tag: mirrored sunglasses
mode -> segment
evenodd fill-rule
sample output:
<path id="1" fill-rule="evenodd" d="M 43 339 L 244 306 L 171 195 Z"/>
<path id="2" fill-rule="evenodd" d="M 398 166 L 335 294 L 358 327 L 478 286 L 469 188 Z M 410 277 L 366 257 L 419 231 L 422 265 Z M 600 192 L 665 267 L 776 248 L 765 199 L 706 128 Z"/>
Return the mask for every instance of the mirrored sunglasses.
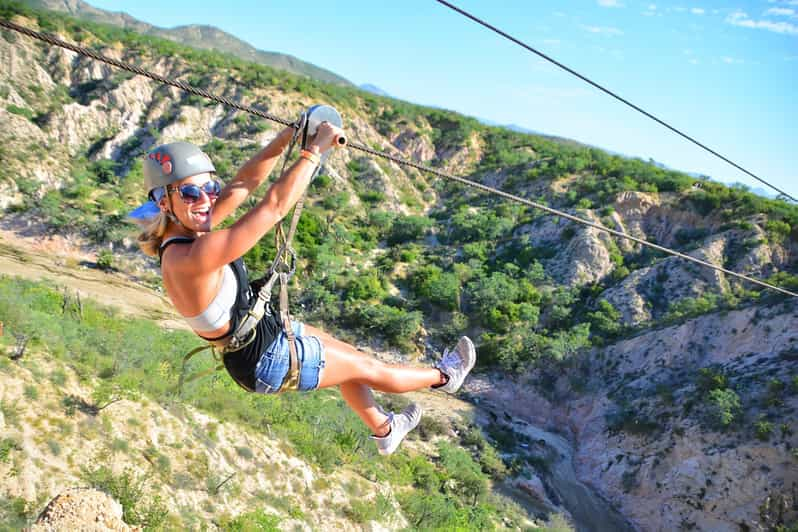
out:
<path id="1" fill-rule="evenodd" d="M 221 184 L 215 180 L 211 180 L 201 185 L 191 184 L 184 184 L 177 187 L 168 187 L 167 189 L 170 193 L 177 190 L 181 198 L 185 203 L 190 204 L 196 202 L 200 199 L 203 192 L 211 199 L 216 199 L 219 195 L 221 191 Z"/>

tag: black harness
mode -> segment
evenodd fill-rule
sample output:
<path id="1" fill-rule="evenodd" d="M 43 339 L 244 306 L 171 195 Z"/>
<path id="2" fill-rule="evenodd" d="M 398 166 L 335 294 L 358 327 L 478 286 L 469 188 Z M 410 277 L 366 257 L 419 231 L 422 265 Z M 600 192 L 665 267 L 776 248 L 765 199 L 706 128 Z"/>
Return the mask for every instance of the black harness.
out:
<path id="1" fill-rule="evenodd" d="M 229 264 L 233 271 L 237 282 L 237 290 L 235 302 L 231 310 L 230 325 L 228 332 L 221 336 L 214 338 L 199 336 L 211 344 L 199 348 L 186 355 L 184 361 L 203 349 L 214 348 L 219 344 L 224 345 L 229 338 L 233 335 L 250 311 L 256 298 L 249 280 L 246 268 L 242 257 Z M 254 380 L 254 365 L 252 369 L 253 376 L 249 376 L 230 360 L 232 355 L 238 353 L 251 344 L 261 327 L 256 327 L 250 334 L 250 340 L 234 350 L 221 349 L 221 361 L 233 379 L 247 391 L 255 391 Z M 175 237 L 163 243 L 159 249 L 159 259 L 161 259 L 166 248 L 173 244 L 179 244 L 192 243 L 195 239 L 187 237 Z M 194 375 L 189 380 L 193 380 L 222 368 L 217 367 L 212 370 Z M 271 313 L 264 314 L 264 319 L 273 319 Z M 257 287 L 262 282 L 256 280 L 253 284 Z M 262 330 L 262 334 L 272 332 L 271 330 Z M 264 342 L 257 342 L 258 346 Z M 275 327 L 267 327 L 267 329 L 272 329 Z M 272 336 L 270 333 L 265 336 Z"/>

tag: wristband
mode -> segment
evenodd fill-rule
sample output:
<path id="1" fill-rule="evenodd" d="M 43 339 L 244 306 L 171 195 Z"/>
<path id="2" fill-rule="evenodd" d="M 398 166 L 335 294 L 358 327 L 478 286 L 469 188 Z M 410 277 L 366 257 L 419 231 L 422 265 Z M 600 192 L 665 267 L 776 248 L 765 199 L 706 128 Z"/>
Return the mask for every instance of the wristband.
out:
<path id="1" fill-rule="evenodd" d="M 319 166 L 320 164 L 320 156 L 310 151 L 305 149 L 306 150 L 301 150 L 300 154 L 300 158 L 303 158 L 313 163 L 314 165 Z"/>

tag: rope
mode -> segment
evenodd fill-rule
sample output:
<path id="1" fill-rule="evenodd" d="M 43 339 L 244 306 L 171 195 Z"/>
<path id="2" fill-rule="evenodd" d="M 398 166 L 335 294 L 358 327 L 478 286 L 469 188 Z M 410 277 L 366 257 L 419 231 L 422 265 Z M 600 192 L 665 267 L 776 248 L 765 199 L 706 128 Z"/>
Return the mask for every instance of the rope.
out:
<path id="1" fill-rule="evenodd" d="M 347 147 L 403 165 L 469 186 L 548 213 L 610 234 L 700 265 L 789 296 L 798 297 L 798 293 L 793 292 L 757 279 L 747 275 L 735 272 L 714 264 L 592 222 L 519 196 L 426 166 L 382 152 L 375 150 L 356 142 L 347 142 Z M 35 31 L 5 20 L 0 19 L 0 26 L 16 31 L 50 44 L 68 49 L 85 56 L 181 89 L 186 91 L 287 126 L 299 127 L 294 123 L 274 116 L 256 109 L 233 102 L 226 98 L 214 95 L 181 82 L 164 77 L 123 62 L 110 58 L 91 50 L 65 42 L 52 36 Z"/>
<path id="2" fill-rule="evenodd" d="M 773 189 L 794 202 L 798 202 L 796 198 L 768 182 L 685 133 L 659 118 L 648 112 L 608 89 L 516 38 L 462 9 L 444 0 L 435 0 L 439 3 L 504 37 L 582 80 L 651 119 L 729 164 L 763 184 Z"/>

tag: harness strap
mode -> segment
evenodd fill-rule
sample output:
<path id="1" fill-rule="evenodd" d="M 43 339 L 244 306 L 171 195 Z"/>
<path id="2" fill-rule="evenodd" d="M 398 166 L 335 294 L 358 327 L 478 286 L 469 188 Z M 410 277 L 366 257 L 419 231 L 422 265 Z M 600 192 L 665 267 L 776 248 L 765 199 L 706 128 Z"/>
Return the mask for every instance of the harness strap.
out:
<path id="1" fill-rule="evenodd" d="M 183 358 L 180 375 L 177 388 L 178 394 L 182 393 L 182 388 L 185 383 L 190 382 L 210 374 L 221 368 L 217 367 L 211 369 L 196 373 L 186 378 L 185 373 L 186 366 L 189 360 L 195 355 L 208 349 L 214 350 L 214 346 L 211 344 L 207 344 L 196 348 L 188 352 Z M 216 357 L 214 351 L 214 359 Z"/>
<path id="2" fill-rule="evenodd" d="M 301 363 L 297 353 L 295 336 L 291 322 L 288 301 L 288 284 L 289 276 L 285 273 L 280 273 L 280 318 L 283 326 L 284 332 L 288 340 L 290 363 L 289 370 L 284 378 L 283 385 L 280 389 L 281 391 L 290 389 L 295 390 L 299 390 L 299 381 L 301 369 Z"/>
<path id="3" fill-rule="evenodd" d="M 222 363 L 215 368 L 200 372 L 185 380 L 184 372 L 187 361 L 196 354 L 206 349 L 212 349 L 215 359 L 220 360 L 227 353 L 239 350 L 254 341 L 257 331 L 257 325 L 269 308 L 274 284 L 279 278 L 280 284 L 280 293 L 279 300 L 281 325 L 288 341 L 290 365 L 280 390 L 298 390 L 301 370 L 301 363 L 296 346 L 296 339 L 291 322 L 288 298 L 288 284 L 296 269 L 296 253 L 291 244 L 297 228 L 307 194 L 307 188 L 295 205 L 287 235 L 280 221 L 275 227 L 275 246 L 278 251 L 268 273 L 270 279 L 260 288 L 255 302 L 230 336 L 217 343 L 213 343 L 194 349 L 184 357 L 179 384 L 181 390 L 184 382 L 189 382 L 210 374 L 224 367 Z M 308 137 L 308 112 L 301 115 L 294 132 L 283 162 L 280 174 L 284 175 L 287 163 L 300 137 L 302 149 L 306 148 Z M 311 181 L 315 178 L 321 167 L 321 163 L 314 169 Z M 330 153 L 324 153 L 321 159 L 322 164 Z"/>

